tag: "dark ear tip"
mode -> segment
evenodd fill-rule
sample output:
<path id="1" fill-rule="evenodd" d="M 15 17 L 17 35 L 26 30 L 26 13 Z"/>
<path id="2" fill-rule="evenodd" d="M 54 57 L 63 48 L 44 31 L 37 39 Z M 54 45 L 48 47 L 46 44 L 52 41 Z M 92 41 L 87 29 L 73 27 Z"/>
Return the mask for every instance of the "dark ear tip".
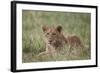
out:
<path id="1" fill-rule="evenodd" d="M 62 26 L 60 25 L 57 27 L 62 28 Z"/>
<path id="2" fill-rule="evenodd" d="M 43 25 L 42 28 L 43 31 L 46 31 L 47 27 L 46 25 Z"/>
<path id="3" fill-rule="evenodd" d="M 62 29 L 62 26 L 60 25 L 56 27 L 59 29 Z"/>
<path id="4" fill-rule="evenodd" d="M 58 27 L 57 25 L 57 29 L 60 33 L 62 29 L 62 26 L 60 24 Z"/>

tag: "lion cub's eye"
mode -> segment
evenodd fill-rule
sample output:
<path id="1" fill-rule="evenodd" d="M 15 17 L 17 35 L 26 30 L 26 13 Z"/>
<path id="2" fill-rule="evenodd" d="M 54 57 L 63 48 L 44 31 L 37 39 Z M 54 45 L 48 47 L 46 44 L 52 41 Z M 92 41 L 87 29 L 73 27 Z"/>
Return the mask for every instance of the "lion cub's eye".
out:
<path id="1" fill-rule="evenodd" d="M 49 33 L 45 33 L 48 35 L 49 35 Z"/>

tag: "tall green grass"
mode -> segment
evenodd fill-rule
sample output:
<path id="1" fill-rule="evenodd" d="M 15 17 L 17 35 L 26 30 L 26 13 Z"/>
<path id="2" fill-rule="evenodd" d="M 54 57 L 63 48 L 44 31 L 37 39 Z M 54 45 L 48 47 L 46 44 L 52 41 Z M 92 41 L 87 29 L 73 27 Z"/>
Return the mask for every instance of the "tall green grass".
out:
<path id="1" fill-rule="evenodd" d="M 90 13 L 83 13 L 67 12 L 57 12 L 41 11 L 24 10 L 22 12 L 22 49 L 23 57 L 22 55 L 23 59 L 22 57 L 23 62 L 32 62 L 47 61 L 64 60 L 77 60 L 88 59 L 92 56 L 89 55 L 91 54 L 90 51 L 90 32 L 91 34 L 90 30 L 91 15 Z M 81 40 L 84 45 L 89 47 L 88 48 L 85 52 L 81 52 L 84 53 L 74 58 L 71 58 L 74 56 L 67 57 L 69 56 L 64 55 L 60 55 L 62 54 L 53 57 L 47 56 L 37 57 L 37 56 L 40 52 L 45 51 L 45 43 L 43 39 L 43 35 L 42 28 L 40 28 L 44 25 L 53 26 L 62 25 L 63 29 L 63 32 L 67 34 L 68 33 L 73 33 L 77 35 Z"/>

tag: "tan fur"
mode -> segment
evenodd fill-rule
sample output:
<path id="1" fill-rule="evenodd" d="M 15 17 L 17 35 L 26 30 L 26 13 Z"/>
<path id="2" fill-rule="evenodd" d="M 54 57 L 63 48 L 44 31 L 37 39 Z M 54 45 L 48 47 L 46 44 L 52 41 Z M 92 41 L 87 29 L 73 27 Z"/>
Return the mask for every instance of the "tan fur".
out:
<path id="1" fill-rule="evenodd" d="M 65 37 L 62 32 L 62 27 L 60 26 L 55 27 L 51 27 L 43 26 L 42 28 L 43 30 L 45 39 L 44 40 L 46 44 L 46 48 L 45 52 L 40 53 L 39 55 L 48 54 L 52 54 L 57 52 L 57 50 L 61 49 L 64 45 L 68 45 L 71 47 L 69 48 L 75 47 L 79 47 L 77 46 L 83 47 L 83 46 L 79 38 L 75 35 L 67 35 L 69 36 Z"/>
<path id="2" fill-rule="evenodd" d="M 67 43 L 70 47 L 71 48 L 75 47 L 73 48 L 78 47 L 84 48 L 82 47 L 84 47 L 79 37 L 75 35 L 67 35 L 66 39 L 67 41 Z"/>
<path id="3" fill-rule="evenodd" d="M 79 37 L 75 35 L 67 35 L 66 40 L 67 40 L 67 44 L 69 47 L 69 55 L 72 51 L 72 49 L 80 48 L 81 51 L 79 52 L 82 52 L 84 47 L 84 46 L 81 41 Z"/>

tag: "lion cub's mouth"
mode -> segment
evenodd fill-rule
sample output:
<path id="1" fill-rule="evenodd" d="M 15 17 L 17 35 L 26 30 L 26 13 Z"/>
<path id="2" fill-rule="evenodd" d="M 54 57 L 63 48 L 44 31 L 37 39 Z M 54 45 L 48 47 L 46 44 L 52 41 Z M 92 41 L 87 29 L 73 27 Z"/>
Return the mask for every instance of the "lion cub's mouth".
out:
<path id="1" fill-rule="evenodd" d="M 48 40 L 48 44 L 53 44 L 54 42 L 54 40 Z"/>
<path id="2" fill-rule="evenodd" d="M 52 45 L 55 45 L 57 42 L 54 40 L 50 40 L 49 39 L 48 44 Z"/>

